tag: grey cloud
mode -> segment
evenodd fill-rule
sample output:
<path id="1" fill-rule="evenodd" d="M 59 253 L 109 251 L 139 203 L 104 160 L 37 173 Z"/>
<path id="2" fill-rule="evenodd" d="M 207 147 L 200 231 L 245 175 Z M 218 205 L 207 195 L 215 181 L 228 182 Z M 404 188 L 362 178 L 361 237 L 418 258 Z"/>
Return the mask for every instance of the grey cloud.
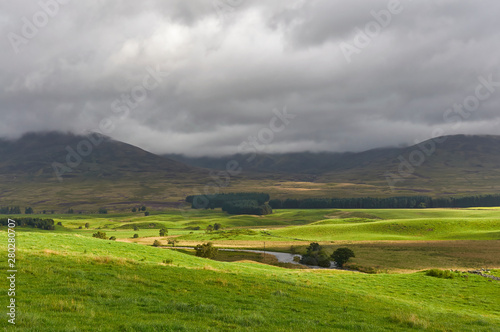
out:
<path id="1" fill-rule="evenodd" d="M 500 24 L 496 18 L 500 5 L 493 0 L 474 3 L 452 1 L 401 1 L 402 12 L 392 17 L 391 22 L 347 63 L 340 47 L 341 43 L 352 43 L 357 31 L 374 19 L 371 12 L 387 9 L 388 1 L 359 1 L 353 2 L 320 0 L 302 1 L 218 1 L 218 7 L 207 1 L 169 1 L 148 0 L 139 2 L 70 1 L 60 7 L 57 14 L 15 53 L 8 39 L 9 33 L 22 34 L 23 16 L 30 20 L 41 8 L 36 2 L 6 2 L 0 17 L 0 82 L 0 132 L 6 137 L 16 137 L 27 131 L 54 130 L 81 132 L 97 129 L 104 118 L 115 126 L 108 135 L 159 153 L 218 154 L 237 153 L 239 145 L 269 126 L 275 108 L 286 108 L 297 116 L 285 130 L 275 133 L 273 141 L 265 148 L 269 151 L 282 152 L 307 150 L 356 151 L 383 146 L 413 143 L 429 137 L 436 128 L 446 133 L 498 134 L 498 126 L 491 125 L 499 119 L 500 91 L 495 92 L 456 126 L 445 119 L 446 110 L 474 94 L 480 76 L 493 75 L 494 80 L 500 82 L 498 37 Z M 170 73 L 123 117 L 112 106 L 116 100 L 121 100 L 142 85 L 150 67 Z"/>

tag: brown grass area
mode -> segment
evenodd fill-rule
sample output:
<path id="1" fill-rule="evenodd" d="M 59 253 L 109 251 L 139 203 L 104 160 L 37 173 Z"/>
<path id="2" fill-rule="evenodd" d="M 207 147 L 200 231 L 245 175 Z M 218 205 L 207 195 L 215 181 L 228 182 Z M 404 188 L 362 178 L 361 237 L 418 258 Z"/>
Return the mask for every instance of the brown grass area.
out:
<path id="1" fill-rule="evenodd" d="M 500 268 L 500 241 L 496 240 L 488 241 L 393 241 L 336 243 L 330 246 L 331 251 L 340 246 L 346 246 L 350 248 L 355 252 L 356 256 L 348 265 L 364 269 L 379 271 L 408 272 L 434 268 L 463 270 L 479 268 Z"/>

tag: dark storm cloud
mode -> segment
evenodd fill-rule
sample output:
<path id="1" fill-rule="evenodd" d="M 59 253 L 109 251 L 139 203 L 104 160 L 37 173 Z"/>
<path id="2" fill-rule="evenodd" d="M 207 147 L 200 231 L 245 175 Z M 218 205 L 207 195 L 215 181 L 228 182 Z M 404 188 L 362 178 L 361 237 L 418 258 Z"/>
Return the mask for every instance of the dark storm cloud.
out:
<path id="1" fill-rule="evenodd" d="M 494 1 L 469 2 L 453 1 L 360 1 L 352 2 L 327 0 L 262 2 L 246 0 L 194 1 L 70 1 L 42 0 L 38 2 L 18 1 L 5 2 L 0 17 L 0 108 L 2 136 L 15 137 L 27 131 L 54 130 L 81 132 L 106 129 L 108 135 L 159 153 L 219 154 L 240 152 L 238 147 L 253 137 L 262 138 L 266 152 L 309 150 L 360 150 L 382 146 L 413 143 L 440 134 L 498 134 L 498 111 L 500 104 L 500 73 L 498 69 L 500 24 L 494 14 L 499 12 L 500 4 Z M 273 132 L 272 140 L 265 139 L 276 111 L 285 108 L 296 117 L 281 131 Z M 346 57 L 346 45 L 358 50 Z M 469 110 L 453 106 L 467 101 Z M 371 28 L 379 24 L 379 30 L 371 34 Z M 481 94 L 481 101 L 476 96 L 478 86 Z"/>

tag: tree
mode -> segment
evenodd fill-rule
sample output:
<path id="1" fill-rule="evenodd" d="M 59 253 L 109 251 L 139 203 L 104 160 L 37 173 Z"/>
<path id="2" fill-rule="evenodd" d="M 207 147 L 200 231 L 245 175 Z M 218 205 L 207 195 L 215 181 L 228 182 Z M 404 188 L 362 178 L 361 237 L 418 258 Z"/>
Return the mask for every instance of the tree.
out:
<path id="1" fill-rule="evenodd" d="M 155 240 L 153 243 L 154 244 L 152 245 L 156 247 L 161 246 L 161 244 L 159 240 Z"/>
<path id="2" fill-rule="evenodd" d="M 100 209 L 99 207 L 98 213 L 101 214 L 107 214 L 108 212 L 106 208 L 101 207 Z"/>
<path id="3" fill-rule="evenodd" d="M 161 228 L 159 231 L 159 235 L 162 237 L 168 235 L 168 229 L 164 228 Z"/>
<path id="4" fill-rule="evenodd" d="M 67 213 L 70 214 L 74 214 L 74 210 L 71 208 L 69 209 L 68 209 Z"/>
<path id="5" fill-rule="evenodd" d="M 108 239 L 108 238 L 105 232 L 103 232 L 99 231 L 95 233 L 94 232 L 93 237 L 101 239 Z"/>
<path id="6" fill-rule="evenodd" d="M 307 252 L 307 253 L 311 253 L 316 251 L 320 251 L 322 249 L 321 245 L 317 244 L 319 243 L 314 242 L 313 243 L 309 243 L 311 244 L 306 248 Z"/>
<path id="7" fill-rule="evenodd" d="M 317 243 L 313 241 L 306 249 L 307 253 L 303 255 L 300 261 L 301 264 L 317 266 L 326 267 L 330 267 L 331 263 L 329 258 L 327 254 L 323 250 L 321 246 Z"/>
<path id="8" fill-rule="evenodd" d="M 88 222 L 86 223 L 85 224 L 85 228 L 88 229 L 89 229 L 90 225 Z"/>
<path id="9" fill-rule="evenodd" d="M 112 236 L 108 239 L 111 240 L 115 241 L 116 239 L 116 237 L 114 236 Z"/>
<path id="10" fill-rule="evenodd" d="M 222 225 L 219 223 L 214 223 L 213 228 L 216 232 L 217 230 L 221 229 Z"/>
<path id="11" fill-rule="evenodd" d="M 214 247 L 213 246 L 211 242 L 207 243 L 201 245 L 197 245 L 195 248 L 196 252 L 196 256 L 200 257 L 209 258 L 215 258 L 218 252 L 218 249 Z"/>
<path id="12" fill-rule="evenodd" d="M 169 239 L 168 242 L 168 244 L 171 244 L 174 248 L 175 246 L 175 244 L 179 242 L 177 239 Z"/>
<path id="13" fill-rule="evenodd" d="M 339 267 L 343 267 L 343 266 L 351 257 L 355 257 L 354 253 L 351 249 L 343 247 L 344 248 L 339 248 L 335 250 L 331 256 L 334 261 L 336 262 Z"/>
<path id="14" fill-rule="evenodd" d="M 138 231 L 139 229 L 137 225 L 133 225 L 133 229 L 134 231 Z"/>
<path id="15" fill-rule="evenodd" d="M 148 211 L 144 212 L 145 217 L 146 216 L 149 216 L 151 214 L 149 213 L 151 212 Z"/>
<path id="16" fill-rule="evenodd" d="M 213 231 L 214 227 L 212 225 L 208 225 L 206 229 L 206 233 L 209 233 Z"/>
<path id="17" fill-rule="evenodd" d="M 136 207 L 133 207 L 132 210 L 132 212 L 137 212 L 137 211 Z"/>
<path id="18" fill-rule="evenodd" d="M 141 208 L 141 211 L 146 211 L 146 206 L 141 206 L 140 210 Z"/>
<path id="19" fill-rule="evenodd" d="M 25 207 L 25 214 L 33 214 L 33 209 L 31 207 L 27 207 L 26 209 Z"/>
<path id="20" fill-rule="evenodd" d="M 133 237 L 134 238 L 139 238 L 139 235 L 138 234 L 134 234 Z"/>

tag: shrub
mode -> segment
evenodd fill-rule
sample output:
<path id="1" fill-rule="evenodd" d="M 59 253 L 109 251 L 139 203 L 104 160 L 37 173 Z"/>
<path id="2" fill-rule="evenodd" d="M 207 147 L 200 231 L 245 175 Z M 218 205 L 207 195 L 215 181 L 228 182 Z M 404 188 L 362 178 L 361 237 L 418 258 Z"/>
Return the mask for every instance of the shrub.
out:
<path id="1" fill-rule="evenodd" d="M 149 216 L 151 214 L 149 213 L 151 212 L 148 211 L 144 212 L 145 217 L 146 216 Z"/>
<path id="2" fill-rule="evenodd" d="M 108 237 L 107 237 L 105 232 L 104 232 L 99 231 L 95 233 L 94 232 L 93 237 L 101 239 L 108 239 Z"/>
<path id="3" fill-rule="evenodd" d="M 165 264 L 172 264 L 173 262 L 173 260 L 171 259 L 164 259 L 163 262 Z"/>
<path id="4" fill-rule="evenodd" d="M 89 223 L 85 223 L 85 227 L 87 230 L 90 226 L 90 224 Z"/>
<path id="5" fill-rule="evenodd" d="M 331 266 L 331 262 L 328 256 L 327 257 L 325 253 L 324 255 L 320 255 L 317 259 L 318 263 L 318 266 L 328 268 Z"/>
<path id="6" fill-rule="evenodd" d="M 179 242 L 177 239 L 169 239 L 168 242 L 168 244 L 171 244 L 174 248 L 175 246 L 175 244 Z"/>
<path id="7" fill-rule="evenodd" d="M 164 236 L 168 235 L 168 229 L 165 228 L 161 228 L 159 231 L 159 236 L 163 237 Z"/>
<path id="8" fill-rule="evenodd" d="M 318 262 L 316 258 L 312 256 L 306 255 L 304 255 L 300 261 L 301 264 L 316 266 L 318 265 Z"/>
<path id="9" fill-rule="evenodd" d="M 112 236 L 108 239 L 111 240 L 115 241 L 116 239 L 116 237 L 114 236 Z"/>
<path id="10" fill-rule="evenodd" d="M 456 276 L 455 275 L 452 271 L 446 270 L 432 269 L 427 271 L 426 270 L 426 275 L 429 276 L 440 278 L 448 279 L 452 279 Z"/>
<path id="11" fill-rule="evenodd" d="M 351 257 L 355 257 L 354 253 L 351 249 L 343 247 L 344 248 L 339 248 L 335 250 L 331 256 L 332 258 L 336 263 L 339 267 L 343 267 L 343 266 Z"/>
<path id="12" fill-rule="evenodd" d="M 161 246 L 161 244 L 159 240 L 155 240 L 153 243 L 154 244 L 152 245 L 156 247 Z"/>
<path id="13" fill-rule="evenodd" d="M 139 238 L 139 235 L 138 234 L 134 234 L 133 237 L 134 238 Z"/>
<path id="14" fill-rule="evenodd" d="M 196 256 L 200 257 L 209 258 L 213 258 L 217 255 L 218 251 L 218 249 L 214 247 L 213 246 L 211 242 L 206 243 L 201 245 L 197 245 L 195 248 L 196 252 Z"/>
<path id="15" fill-rule="evenodd" d="M 59 226 L 63 226 L 62 223 L 63 222 L 58 222 L 57 225 Z"/>

